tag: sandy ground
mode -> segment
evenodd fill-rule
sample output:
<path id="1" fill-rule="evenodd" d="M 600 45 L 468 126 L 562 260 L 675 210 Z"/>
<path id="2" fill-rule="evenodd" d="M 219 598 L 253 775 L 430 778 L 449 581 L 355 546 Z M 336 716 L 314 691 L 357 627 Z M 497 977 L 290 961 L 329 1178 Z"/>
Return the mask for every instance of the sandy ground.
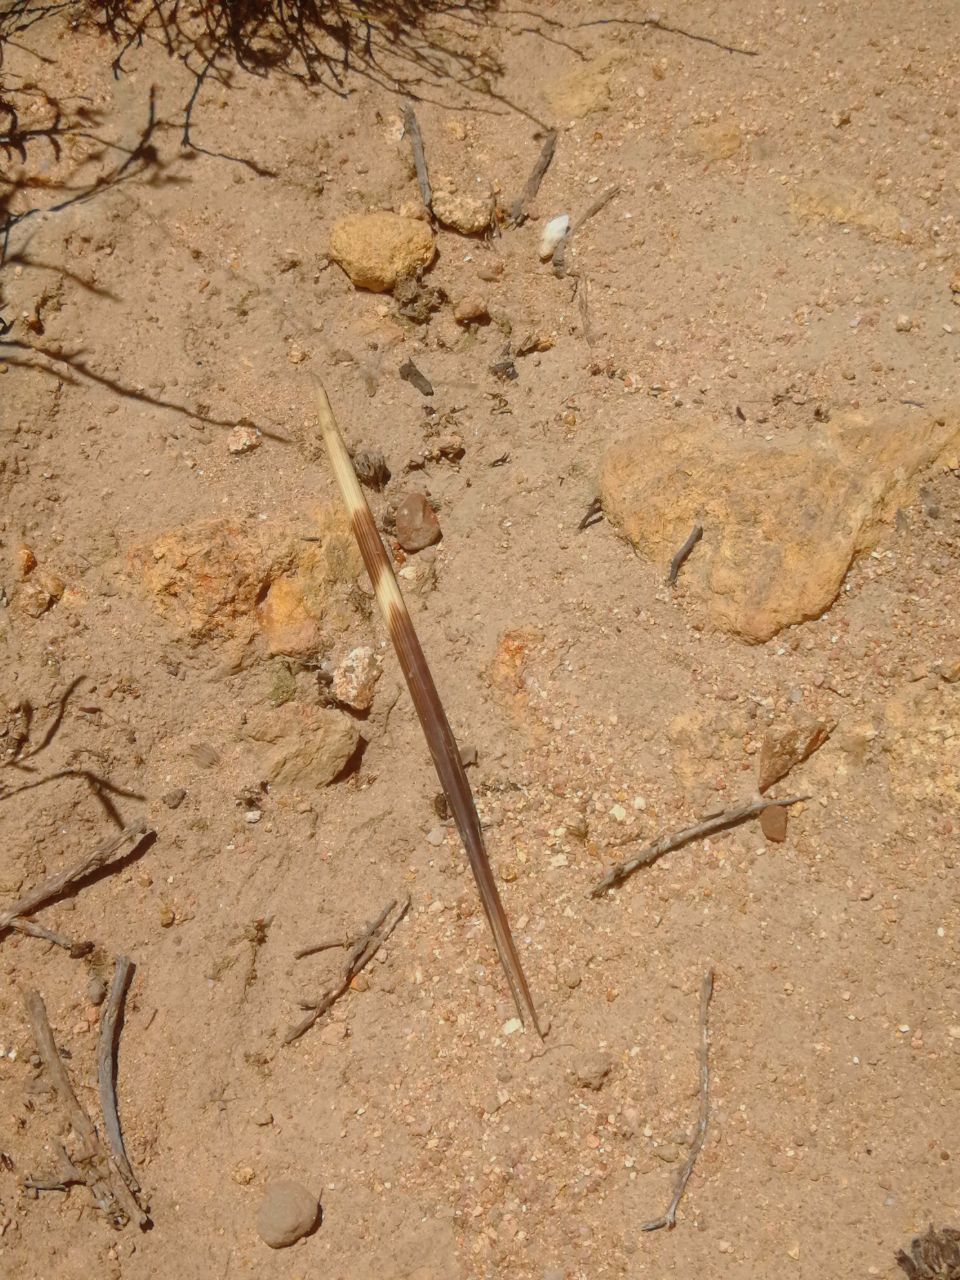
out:
<path id="1" fill-rule="evenodd" d="M 0 942 L 0 1266 L 8 1277 L 475 1278 L 897 1276 L 895 1252 L 929 1224 L 958 1225 L 959 908 L 956 887 L 960 685 L 944 678 L 960 658 L 957 472 L 933 468 L 823 615 L 755 646 L 705 625 L 698 607 L 604 522 L 578 533 L 607 446 L 642 421 L 670 430 L 696 413 L 764 437 L 800 436 L 831 411 L 896 407 L 949 399 L 957 384 L 960 19 L 954 3 L 676 3 L 657 25 L 592 21 L 638 14 L 563 1 L 538 9 L 466 10 L 432 26 L 417 46 L 467 51 L 450 75 L 423 73 L 416 103 L 432 172 L 493 183 L 509 205 L 537 158 L 544 124 L 559 128 L 557 150 L 527 224 L 485 240 L 442 229 L 428 280 L 450 298 L 423 326 L 400 317 L 392 297 L 356 290 L 326 252 L 338 216 L 417 201 L 395 80 L 416 62 L 345 71 L 339 93 L 278 74 L 206 81 L 192 117 L 193 152 L 179 147 L 191 73 L 153 40 L 129 51 L 115 80 L 110 39 L 53 14 L 4 49 L 4 86 L 46 85 L 95 113 L 88 132 L 131 150 L 143 134 L 153 85 L 157 126 L 132 164 L 85 136 L 0 159 L 7 175 L 34 175 L 9 205 L 15 214 L 105 178 L 91 198 L 14 225 L 0 282 L 8 332 L 0 349 L 0 746 L 0 905 L 143 815 L 157 832 L 151 848 L 37 914 L 44 925 L 98 945 L 84 961 L 14 933 Z M 520 1032 L 455 831 L 438 817 L 436 776 L 362 575 L 323 657 L 370 644 L 385 665 L 354 761 L 330 786 L 263 787 L 247 729 L 257 716 L 320 706 L 316 665 L 242 648 L 245 618 L 228 591 L 203 635 L 159 601 L 148 569 L 158 540 L 216 518 L 247 540 L 264 528 L 310 537 L 315 509 L 338 499 L 315 429 L 311 377 L 323 376 L 350 445 L 383 451 L 394 478 L 371 502 L 382 521 L 409 487 L 428 491 L 444 533 L 437 547 L 408 558 L 407 597 L 458 738 L 478 753 L 470 773 L 507 908 L 549 1036 Z M 97 984 L 121 952 L 136 962 L 119 1053 L 119 1107 L 131 1161 L 149 1196 L 152 1230 L 111 1229 L 82 1187 L 30 1197 L 21 1180 L 56 1168 L 55 1143 L 67 1130 L 37 1062 L 19 991 L 39 989 L 78 1094 L 96 1118 Z M 790 812 L 786 842 L 769 843 L 755 822 L 671 853 L 603 900 L 587 897 L 624 836 L 652 837 L 751 795 L 761 740 L 799 710 L 836 726 L 828 742 L 782 785 L 813 797 Z M 337 952 L 294 961 L 298 947 L 351 933 L 404 893 L 412 909 L 362 979 L 301 1041 L 281 1044 L 298 1004 L 337 974 Z M 710 1128 L 673 1232 L 640 1233 L 664 1209 L 696 1128 L 698 991 L 712 965 Z M 268 1250 L 255 1229 L 265 1184 L 293 1177 L 323 1198 L 323 1226 L 289 1250 Z M 564 280 L 536 255 L 545 219 L 582 209 L 609 184 L 621 192 L 577 234 Z M 232 570 L 230 547 L 185 569 L 213 593 Z M 489 373 L 505 341 L 538 337 L 507 383 Z M 451 305 L 477 294 L 493 322 L 458 326 Z M 411 357 L 435 386 L 429 402 L 396 372 Z M 238 423 L 262 432 L 258 449 L 232 455 L 227 442 Z M 431 442 L 456 431 L 461 460 L 437 457 Z M 590 344 L 573 285 L 588 276 Z"/>

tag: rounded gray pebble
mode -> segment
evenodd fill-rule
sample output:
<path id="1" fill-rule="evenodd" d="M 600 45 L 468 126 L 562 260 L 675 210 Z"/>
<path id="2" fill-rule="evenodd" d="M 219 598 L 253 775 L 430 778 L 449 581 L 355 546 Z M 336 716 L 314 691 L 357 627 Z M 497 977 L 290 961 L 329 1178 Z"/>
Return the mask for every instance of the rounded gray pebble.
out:
<path id="1" fill-rule="evenodd" d="M 103 979 L 98 975 L 92 974 L 88 980 L 86 993 L 87 997 L 91 1004 L 98 1006 L 103 1003 L 107 993 L 107 986 Z"/>
<path id="2" fill-rule="evenodd" d="M 293 1181 L 284 1180 L 268 1184 L 258 1214 L 257 1229 L 261 1239 L 271 1248 L 280 1249 L 291 1245 L 314 1229 L 320 1216 L 320 1204 L 316 1197 L 302 1185 Z"/>

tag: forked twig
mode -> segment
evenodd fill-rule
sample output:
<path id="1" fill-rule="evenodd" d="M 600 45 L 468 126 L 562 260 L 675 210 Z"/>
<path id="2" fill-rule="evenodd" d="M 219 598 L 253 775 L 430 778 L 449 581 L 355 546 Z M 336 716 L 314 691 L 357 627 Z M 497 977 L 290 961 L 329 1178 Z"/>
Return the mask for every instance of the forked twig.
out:
<path id="1" fill-rule="evenodd" d="M 410 616 L 323 387 L 317 383 L 318 413 L 322 435 L 356 538 L 432 756 L 433 762 L 463 842 L 505 974 L 521 1019 L 529 1021 L 542 1038 L 533 1001 L 487 855 L 474 799 L 454 736 Z"/>
<path id="2" fill-rule="evenodd" d="M 677 1209 L 705 1140 L 709 1119 L 709 1042 L 708 1011 L 713 992 L 714 974 L 712 969 L 707 969 L 702 980 L 700 1003 L 699 1108 L 697 1129 L 689 1154 L 679 1175 L 673 1196 L 665 1214 L 660 1218 L 645 1224 L 640 1229 L 646 1232 L 664 1228 L 672 1229 L 675 1225 Z"/>
<path id="3" fill-rule="evenodd" d="M 100 845 L 74 866 L 50 876 L 34 887 L 8 907 L 0 911 L 0 932 L 13 926 L 14 919 L 19 916 L 27 916 L 60 894 L 63 889 L 117 858 L 127 856 L 142 840 L 156 834 L 142 819 L 127 827 L 109 840 Z"/>
<path id="4" fill-rule="evenodd" d="M 289 1028 L 284 1038 L 285 1045 L 291 1043 L 302 1035 L 320 1019 L 348 990 L 353 980 L 374 957 L 407 913 L 411 902 L 408 896 L 397 911 L 397 900 L 391 900 L 376 919 L 356 938 L 347 938 L 341 941 L 321 944 L 303 949 L 295 954 L 298 959 L 318 951 L 340 946 L 350 947 L 341 978 L 323 994 L 317 1002 L 301 1002 L 301 1007 L 310 1011 L 300 1022 Z"/>
<path id="5" fill-rule="evenodd" d="M 558 135 L 556 130 L 551 130 L 547 134 L 537 161 L 523 188 L 521 194 L 514 200 L 506 223 L 507 227 L 519 227 L 527 219 L 526 206 L 535 199 L 544 176 L 552 160 L 556 146 Z"/>
<path id="6" fill-rule="evenodd" d="M 125 1149 L 118 1115 L 116 1091 L 117 1058 L 119 1051 L 118 1024 L 133 965 L 128 957 L 121 955 L 117 959 L 114 975 L 101 1022 L 98 1050 L 98 1086 L 106 1136 L 116 1166 L 132 1192 L 136 1194 L 141 1190 L 131 1168 Z"/>
<path id="7" fill-rule="evenodd" d="M 691 841 L 731 827 L 759 814 L 765 809 L 775 805 L 787 807 L 809 799 L 808 794 L 781 799 L 758 797 L 740 806 L 712 815 L 693 825 L 672 834 L 661 836 L 632 858 L 617 864 L 607 872 L 601 880 L 591 891 L 589 896 L 599 898 L 611 889 L 618 886 L 639 868 L 653 863 L 663 855 L 686 844 Z M 639 835 L 633 835 L 617 842 L 607 848 L 618 848 L 639 839 Z"/>
<path id="8" fill-rule="evenodd" d="M 102 1144 L 91 1119 L 77 1098 L 55 1042 L 42 997 L 37 991 L 30 990 L 23 993 L 24 1004 L 38 1052 L 49 1077 L 81 1145 L 80 1149 L 72 1163 L 82 1174 L 96 1204 L 116 1222 L 132 1221 L 143 1227 L 149 1223 L 149 1218 L 124 1180 L 119 1174 Z"/>

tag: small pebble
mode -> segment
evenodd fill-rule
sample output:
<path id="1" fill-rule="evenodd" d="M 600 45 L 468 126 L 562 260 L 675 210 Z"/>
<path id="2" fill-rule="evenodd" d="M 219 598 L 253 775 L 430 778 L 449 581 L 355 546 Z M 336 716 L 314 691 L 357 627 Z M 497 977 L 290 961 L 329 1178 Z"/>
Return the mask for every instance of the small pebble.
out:
<path id="1" fill-rule="evenodd" d="M 176 788 L 163 795 L 162 801 L 169 809 L 176 809 L 181 805 L 186 796 L 186 790 L 183 788 Z"/>
<path id="2" fill-rule="evenodd" d="M 234 455 L 242 455 L 256 450 L 261 444 L 260 432 L 254 428 L 245 426 L 238 426 L 231 431 L 227 438 L 227 447 L 229 452 Z"/>
<path id="3" fill-rule="evenodd" d="M 159 922 L 162 928 L 170 928 L 175 922 L 176 917 L 174 910 L 168 906 L 164 906 L 160 908 L 159 917 Z"/>
<path id="4" fill-rule="evenodd" d="M 107 986 L 103 979 L 97 974 L 91 974 L 87 984 L 86 995 L 91 1004 L 98 1006 L 102 1003 L 106 996 L 107 992 Z"/>
<path id="5" fill-rule="evenodd" d="M 435 827 L 427 832 L 426 837 L 427 842 L 433 846 L 438 847 L 444 843 L 444 830 L 440 827 Z"/>
<path id="6" fill-rule="evenodd" d="M 320 1204 L 316 1197 L 299 1183 L 286 1180 L 269 1184 L 258 1212 L 257 1229 L 261 1239 L 271 1248 L 278 1249 L 291 1245 L 312 1231 L 320 1218 Z"/>
<path id="7" fill-rule="evenodd" d="M 653 1154 L 662 1161 L 668 1163 L 675 1163 L 679 1158 L 680 1153 L 678 1147 L 672 1143 L 664 1143 L 654 1148 Z"/>
<path id="8" fill-rule="evenodd" d="M 267 1107 L 263 1107 L 254 1112 L 251 1118 L 254 1124 L 260 1127 L 264 1127 L 272 1125 L 274 1117 Z"/>
<path id="9" fill-rule="evenodd" d="M 489 320 L 489 312 L 487 304 L 482 298 L 475 296 L 468 296 L 457 303 L 454 309 L 454 318 L 457 323 L 463 325 L 474 323 L 482 323 Z"/>
<path id="10" fill-rule="evenodd" d="M 548 221 L 543 230 L 539 245 L 539 257 L 545 261 L 550 259 L 561 242 L 566 238 L 570 231 L 571 223 L 569 215 L 563 214 L 555 217 Z"/>
<path id="11" fill-rule="evenodd" d="M 899 314 L 896 319 L 895 328 L 897 332 L 909 332 L 914 328 L 914 323 L 911 317 L 906 314 Z"/>
<path id="12" fill-rule="evenodd" d="M 333 694 L 340 702 L 361 711 L 368 710 L 372 704 L 377 683 L 381 677 L 382 667 L 379 657 L 371 646 L 359 646 L 348 653 L 334 671 L 332 685 Z"/>
<path id="13" fill-rule="evenodd" d="M 442 533 L 436 514 L 425 494 L 415 491 L 407 494 L 397 507 L 395 524 L 397 540 L 405 551 L 416 552 L 432 545 L 440 540 Z"/>
<path id="14" fill-rule="evenodd" d="M 353 465 L 360 483 L 372 489 L 379 490 L 383 488 L 389 480 L 391 475 L 384 454 L 375 450 L 359 450 L 353 457 Z"/>
<path id="15" fill-rule="evenodd" d="M 772 805 L 761 811 L 760 820 L 761 830 L 768 841 L 778 843 L 785 842 L 787 833 L 787 808 L 781 805 Z"/>
<path id="16" fill-rule="evenodd" d="M 607 1080 L 614 1066 L 614 1061 L 611 1055 L 600 1052 L 587 1052 L 579 1057 L 570 1067 L 569 1074 L 574 1084 L 578 1087 L 598 1092 Z"/>

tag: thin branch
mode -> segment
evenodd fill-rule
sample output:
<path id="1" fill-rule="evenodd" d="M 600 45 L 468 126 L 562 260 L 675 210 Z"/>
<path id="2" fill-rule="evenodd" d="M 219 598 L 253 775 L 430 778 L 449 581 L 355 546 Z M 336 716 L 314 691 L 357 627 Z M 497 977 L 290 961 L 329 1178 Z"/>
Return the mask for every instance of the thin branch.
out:
<path id="1" fill-rule="evenodd" d="M 119 1035 L 118 1028 L 124 999 L 134 966 L 128 957 L 121 955 L 117 957 L 114 975 L 101 1022 L 98 1049 L 98 1086 L 106 1136 L 115 1165 L 134 1196 L 141 1190 L 131 1168 L 125 1149 L 118 1115 L 116 1091 L 117 1060 L 119 1052 Z"/>
<path id="2" fill-rule="evenodd" d="M 750 57 L 760 56 L 758 50 L 728 45 L 714 38 L 669 25 L 657 18 L 639 19 L 617 18 L 605 18 L 586 21 L 576 24 L 574 30 L 594 26 L 616 24 L 650 27 L 670 34 L 674 34 L 693 41 L 709 45 L 729 53 Z"/>
<path id="3" fill-rule="evenodd" d="M 561 279 L 566 273 L 565 256 L 575 233 L 582 228 L 587 221 L 598 213 L 613 199 L 619 194 L 620 190 L 619 184 L 606 189 L 574 219 L 567 234 L 555 249 L 552 259 L 554 274 Z"/>
<path id="4" fill-rule="evenodd" d="M 56 1045 L 42 998 L 37 991 L 29 990 L 23 993 L 24 1004 L 39 1055 L 81 1146 L 74 1162 L 96 1203 L 118 1225 L 132 1220 L 142 1227 L 148 1224 L 149 1219 L 124 1181 L 115 1171 L 88 1114 L 77 1098 Z"/>
<path id="5" fill-rule="evenodd" d="M 415 166 L 418 183 L 423 203 L 427 210 L 432 210 L 432 189 L 430 184 L 422 135 L 418 121 L 412 104 L 408 103 L 404 106 L 403 117 L 404 131 L 409 138 Z"/>
<path id="6" fill-rule="evenodd" d="M 713 992 L 714 978 L 713 970 L 708 968 L 703 977 L 700 1000 L 699 1113 L 696 1133 L 687 1158 L 678 1178 L 674 1193 L 667 1211 L 661 1218 L 643 1225 L 640 1229 L 647 1232 L 663 1228 L 671 1229 L 675 1226 L 677 1209 L 705 1140 L 710 1115 L 709 1096 L 709 1042 L 708 1011 Z"/>
<path id="7" fill-rule="evenodd" d="M 311 1027 L 348 991 L 353 980 L 374 957 L 407 913 L 411 902 L 409 896 L 397 909 L 396 900 L 391 900 L 377 918 L 355 939 L 347 939 L 342 943 L 324 944 L 324 949 L 331 946 L 348 945 L 352 948 L 346 960 L 343 973 L 340 979 L 324 993 L 316 1003 L 301 1002 L 301 1007 L 310 1010 L 300 1022 L 289 1028 L 284 1038 L 284 1044 L 290 1044 L 301 1036 Z M 296 954 L 299 958 L 321 948 L 305 948 Z"/>
<path id="8" fill-rule="evenodd" d="M 739 806 L 710 816 L 691 826 L 674 833 L 662 836 L 633 857 L 616 865 L 610 869 L 592 890 L 589 897 L 600 898 L 611 889 L 617 887 L 641 867 L 651 865 L 666 853 L 695 840 L 742 823 L 774 805 L 787 807 L 809 799 L 808 794 L 781 799 L 758 797 Z M 607 848 L 619 848 L 640 838 L 638 833 L 619 841 Z"/>
<path id="9" fill-rule="evenodd" d="M 69 952 L 72 958 L 81 958 L 91 952 L 94 946 L 93 942 L 87 941 L 78 943 L 66 936 L 48 929 L 32 920 L 21 917 L 16 917 L 9 922 L 9 928 L 26 936 L 34 937 L 53 944 Z"/>
<path id="10" fill-rule="evenodd" d="M 674 586 L 676 582 L 681 567 L 703 535 L 703 527 L 699 524 L 695 524 L 690 534 L 672 559 L 666 581 L 667 585 Z"/>
<path id="11" fill-rule="evenodd" d="M 74 866 L 50 876 L 23 895 L 12 904 L 0 912 L 0 931 L 10 928 L 15 917 L 29 915 L 56 897 L 66 888 L 107 864 L 131 853 L 145 840 L 155 836 L 155 831 L 147 826 L 145 820 L 141 819 L 96 848 Z"/>
<path id="12" fill-rule="evenodd" d="M 526 220 L 526 206 L 535 199 L 546 171 L 552 160 L 555 151 L 558 135 L 557 130 L 550 130 L 547 134 L 537 161 L 522 191 L 512 204 L 507 222 L 507 227 L 518 227 Z"/>

